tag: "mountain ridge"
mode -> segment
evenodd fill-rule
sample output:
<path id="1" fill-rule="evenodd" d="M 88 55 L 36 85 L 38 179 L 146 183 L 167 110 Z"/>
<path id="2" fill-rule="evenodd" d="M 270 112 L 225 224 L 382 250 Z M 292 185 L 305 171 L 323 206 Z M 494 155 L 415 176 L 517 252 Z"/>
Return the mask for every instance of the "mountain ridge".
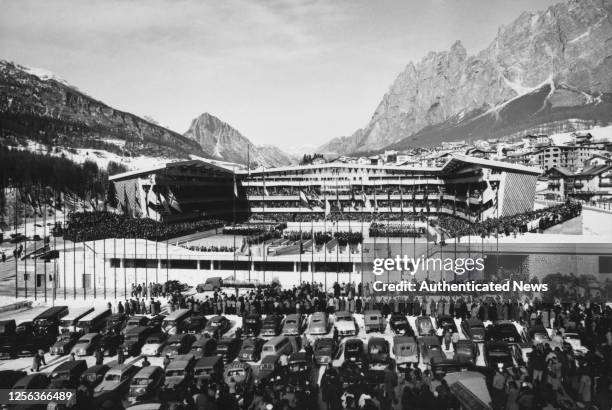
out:
<path id="1" fill-rule="evenodd" d="M 563 111 L 575 106 L 577 114 L 589 117 L 583 108 L 587 106 L 594 107 L 612 91 L 612 0 L 583 0 L 556 4 L 541 12 L 523 12 L 510 25 L 501 26 L 489 46 L 470 56 L 460 41 L 455 41 L 447 51 L 430 51 L 418 62 L 409 62 L 396 78 L 374 112 L 368 124 L 348 136 L 338 137 L 319 147 L 316 152 L 342 154 L 377 151 L 396 146 L 402 140 L 413 140 L 413 146 L 432 146 L 443 137 L 450 141 L 465 138 L 454 134 L 453 129 L 448 127 L 450 121 L 475 112 L 483 113 L 513 99 L 520 99 L 549 82 L 554 88 L 546 100 L 544 109 Z M 468 138 L 487 138 L 490 132 L 504 131 L 493 124 L 469 135 Z M 535 118 L 547 121 L 539 110 L 531 113 L 526 112 L 515 121 L 533 122 Z M 422 131 L 446 123 L 445 135 L 429 133 L 431 141 L 424 139 Z M 608 123 L 612 120 L 612 114 L 598 117 L 600 121 Z"/>

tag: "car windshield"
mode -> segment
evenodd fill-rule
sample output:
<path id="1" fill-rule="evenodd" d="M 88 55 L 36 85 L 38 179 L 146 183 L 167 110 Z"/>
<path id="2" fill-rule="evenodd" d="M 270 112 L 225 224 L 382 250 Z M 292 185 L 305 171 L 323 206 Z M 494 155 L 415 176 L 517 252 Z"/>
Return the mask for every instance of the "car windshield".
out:
<path id="1" fill-rule="evenodd" d="M 151 379 L 145 378 L 134 378 L 132 384 L 135 385 L 142 386 L 146 386 L 149 384 L 150 380 Z"/>
<path id="2" fill-rule="evenodd" d="M 237 370 L 232 370 L 227 373 L 227 376 L 230 377 L 236 376 L 241 377 L 245 375 L 245 371 L 242 369 L 235 369 Z"/>
<path id="3" fill-rule="evenodd" d="M 155 338 L 151 338 L 147 340 L 147 344 L 158 344 L 162 342 L 162 338 L 161 337 L 157 337 Z"/>
<path id="4" fill-rule="evenodd" d="M 288 321 L 287 319 L 285 323 L 288 324 L 295 324 L 297 323 L 296 320 L 290 319 Z"/>
<path id="5" fill-rule="evenodd" d="M 349 316 L 341 316 L 337 317 L 337 320 L 340 321 L 350 321 L 351 319 L 351 317 Z"/>
<path id="6" fill-rule="evenodd" d="M 307 370 L 307 366 L 305 364 L 301 363 L 296 363 L 289 365 L 289 370 L 292 372 L 300 372 L 305 371 Z"/>
<path id="7" fill-rule="evenodd" d="M 489 356 L 494 357 L 509 357 L 509 353 L 504 351 L 494 350 L 493 351 L 489 351 Z"/>
<path id="8" fill-rule="evenodd" d="M 62 327 L 68 327 L 72 325 L 73 324 L 73 320 L 61 320 L 59 324 Z"/>
<path id="9" fill-rule="evenodd" d="M 411 355 L 414 351 L 414 347 L 411 345 L 400 345 L 395 347 L 396 353 L 399 356 L 404 356 Z"/>
<path id="10" fill-rule="evenodd" d="M 219 327 L 221 325 L 221 321 L 212 321 L 211 323 L 210 321 L 210 326 L 213 327 Z"/>
<path id="11" fill-rule="evenodd" d="M 181 343 L 179 342 L 172 342 L 174 343 L 170 343 L 169 346 L 172 347 L 180 347 L 181 345 Z"/>
<path id="12" fill-rule="evenodd" d="M 206 369 L 198 369 L 193 373 L 198 376 L 201 375 L 206 375 L 210 373 L 210 370 Z"/>
<path id="13" fill-rule="evenodd" d="M 185 375 L 185 371 L 183 370 L 170 370 L 166 372 L 166 377 L 176 377 L 183 376 Z"/>
<path id="14" fill-rule="evenodd" d="M 378 316 L 370 316 L 369 319 L 373 321 L 377 321 L 379 319 Z"/>
<path id="15" fill-rule="evenodd" d="M 117 382 L 121 380 L 121 376 L 117 374 L 107 374 L 104 380 L 107 381 L 113 382 Z"/>
<path id="16" fill-rule="evenodd" d="M 317 323 L 322 322 L 322 319 L 317 317 L 313 318 L 312 321 L 313 323 Z"/>
<path id="17" fill-rule="evenodd" d="M 381 354 L 386 353 L 386 347 L 383 345 L 376 344 L 371 346 L 370 347 L 369 352 L 372 354 Z"/>
<path id="18" fill-rule="evenodd" d="M 90 343 L 89 340 L 79 340 L 77 343 L 77 345 L 85 345 Z"/>

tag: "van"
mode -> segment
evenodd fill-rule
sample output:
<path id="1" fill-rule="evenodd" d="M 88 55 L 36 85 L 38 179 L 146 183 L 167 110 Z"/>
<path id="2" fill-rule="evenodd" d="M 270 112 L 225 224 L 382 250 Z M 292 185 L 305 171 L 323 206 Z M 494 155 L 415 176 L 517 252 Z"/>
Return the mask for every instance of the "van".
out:
<path id="1" fill-rule="evenodd" d="M 262 350 L 261 356 L 263 360 L 263 358 L 269 355 L 290 355 L 293 351 L 293 345 L 290 340 L 287 336 L 276 336 L 264 344 Z"/>
<path id="2" fill-rule="evenodd" d="M 74 360 L 65 362 L 56 367 L 49 377 L 50 381 L 49 388 L 54 389 L 76 388 L 79 384 L 81 375 L 87 370 L 87 362 L 84 360 Z"/>
<path id="3" fill-rule="evenodd" d="M 75 332 L 78 321 L 89 313 L 93 312 L 94 308 L 90 306 L 83 307 L 70 307 L 67 315 L 63 317 L 59 323 L 59 329 L 60 333 L 69 332 Z"/>
<path id="4" fill-rule="evenodd" d="M 165 317 L 162 323 L 162 330 L 166 333 L 170 335 L 174 335 L 183 331 L 186 325 L 185 321 L 191 315 L 192 311 L 188 309 L 178 309 L 169 315 Z"/>
<path id="5" fill-rule="evenodd" d="M 105 309 L 101 310 L 95 310 L 84 316 L 78 320 L 76 327 L 76 331 L 83 334 L 92 333 L 96 333 L 106 328 L 107 323 L 110 318 L 112 313 L 110 309 Z"/>
<path id="6" fill-rule="evenodd" d="M 132 379 L 129 390 L 128 398 L 128 402 L 133 403 L 144 400 L 155 395 L 163 384 L 164 378 L 164 372 L 162 368 L 158 366 L 147 366 L 140 369 Z"/>
<path id="7" fill-rule="evenodd" d="M 224 366 L 222 358 L 218 356 L 206 356 L 208 357 L 203 357 L 197 360 L 194 367 L 194 376 L 198 383 L 206 382 L 211 381 L 217 382 L 221 381 L 223 376 Z"/>
<path id="8" fill-rule="evenodd" d="M 374 331 L 379 332 L 383 332 L 385 327 L 384 319 L 380 311 L 376 310 L 368 310 L 364 312 L 364 325 L 366 333 Z"/>

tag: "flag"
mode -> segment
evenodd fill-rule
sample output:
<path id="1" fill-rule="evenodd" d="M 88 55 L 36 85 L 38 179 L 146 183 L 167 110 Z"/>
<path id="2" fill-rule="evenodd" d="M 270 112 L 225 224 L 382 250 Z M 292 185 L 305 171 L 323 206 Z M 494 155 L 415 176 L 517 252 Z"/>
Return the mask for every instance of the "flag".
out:
<path id="1" fill-rule="evenodd" d="M 355 196 L 354 191 L 351 191 L 352 195 L 351 200 L 351 207 L 355 210 L 357 210 L 356 204 L 356 200 Z"/>
<path id="2" fill-rule="evenodd" d="M 235 176 L 234 174 L 233 183 L 233 190 L 235 198 L 238 198 L 238 190 Z"/>
<path id="3" fill-rule="evenodd" d="M 486 187 L 484 191 L 482 192 L 481 196 L 481 200 L 483 204 L 485 204 L 492 200 L 494 196 L 494 193 L 490 183 L 487 179 L 486 182 Z"/>
<path id="4" fill-rule="evenodd" d="M 404 189 L 400 188 L 400 213 L 402 216 L 402 221 L 403 219 L 403 190 Z"/>
<path id="5" fill-rule="evenodd" d="M 170 207 L 181 213 L 182 213 L 182 210 L 176 198 L 176 197 L 170 189 L 168 189 L 166 198 Z"/>
<path id="6" fill-rule="evenodd" d="M 331 206 L 328 200 L 326 198 L 325 200 L 325 218 L 326 218 L 330 215 L 331 211 Z"/>
<path id="7" fill-rule="evenodd" d="M 425 186 L 424 199 L 425 203 L 426 211 L 429 215 L 430 212 L 430 207 L 428 197 L 428 187 L 427 185 Z"/>
<path id="8" fill-rule="evenodd" d="M 300 190 L 299 192 L 299 196 L 300 206 L 302 206 L 311 209 L 310 203 L 309 202 L 304 192 Z"/>
<path id="9" fill-rule="evenodd" d="M 364 191 L 362 194 L 362 198 L 364 205 L 364 209 L 371 212 L 373 209 L 370 201 L 366 195 Z"/>
<path id="10" fill-rule="evenodd" d="M 129 200 L 127 195 L 126 186 L 124 185 L 123 199 L 123 203 L 121 204 L 123 213 L 128 216 L 132 216 L 129 204 Z"/>
<path id="11" fill-rule="evenodd" d="M 391 196 L 391 191 L 389 190 L 387 191 L 388 201 L 388 207 L 390 212 L 392 211 Z"/>
<path id="12" fill-rule="evenodd" d="M 269 192 L 268 192 L 266 187 L 264 186 L 263 188 L 264 196 L 270 196 Z"/>
<path id="13" fill-rule="evenodd" d="M 374 187 L 374 212 L 378 212 L 378 205 L 376 195 L 376 187 Z"/>
<path id="14" fill-rule="evenodd" d="M 416 208 L 416 188 L 413 184 L 412 189 L 412 197 L 413 213 L 415 214 L 417 213 Z"/>

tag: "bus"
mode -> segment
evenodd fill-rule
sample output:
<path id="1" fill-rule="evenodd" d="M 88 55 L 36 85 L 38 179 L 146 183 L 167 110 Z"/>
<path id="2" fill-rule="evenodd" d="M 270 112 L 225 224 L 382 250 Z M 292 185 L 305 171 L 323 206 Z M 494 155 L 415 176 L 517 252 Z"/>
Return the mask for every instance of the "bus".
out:
<path id="1" fill-rule="evenodd" d="M 105 328 L 107 323 L 110 318 L 112 313 L 110 309 L 98 309 L 82 317 L 78 322 L 75 329 L 77 332 L 81 332 L 81 334 L 95 333 L 99 332 Z"/>
<path id="2" fill-rule="evenodd" d="M 170 314 L 163 320 L 162 325 L 162 330 L 169 334 L 176 334 L 181 332 L 185 326 L 185 321 L 191 314 L 191 310 L 187 309 L 178 309 Z"/>
<path id="3" fill-rule="evenodd" d="M 33 323 L 34 330 L 37 334 L 42 335 L 53 334 L 57 334 L 60 320 L 61 319 L 68 314 L 68 306 L 55 306 L 50 308 L 49 308 L 34 318 Z"/>
<path id="4" fill-rule="evenodd" d="M 78 321 L 86 315 L 92 312 L 95 309 L 92 307 L 74 307 L 69 309 L 69 313 L 60 321 L 59 325 L 59 329 L 60 333 L 69 332 L 75 331 Z"/>

